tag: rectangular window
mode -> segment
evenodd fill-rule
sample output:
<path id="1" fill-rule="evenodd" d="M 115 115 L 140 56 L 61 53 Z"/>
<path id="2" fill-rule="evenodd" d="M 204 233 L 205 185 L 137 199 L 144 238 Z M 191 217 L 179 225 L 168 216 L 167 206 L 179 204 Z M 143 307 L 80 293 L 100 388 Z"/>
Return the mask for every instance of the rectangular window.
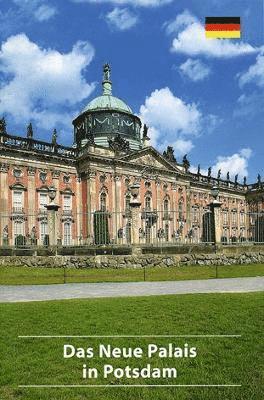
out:
<path id="1" fill-rule="evenodd" d="M 64 195 L 63 200 L 63 210 L 66 211 L 71 211 L 72 209 L 72 196 L 68 195 Z"/>
<path id="2" fill-rule="evenodd" d="M 13 194 L 13 207 L 15 211 L 22 211 L 23 205 L 23 192 L 21 191 L 14 191 Z"/>
<path id="3" fill-rule="evenodd" d="M 237 213 L 236 212 L 232 212 L 232 223 L 235 224 L 237 223 Z"/>
<path id="4" fill-rule="evenodd" d="M 42 210 L 46 210 L 46 207 L 45 207 L 48 203 L 48 195 L 45 193 L 40 193 L 39 200 L 39 208 Z"/>
<path id="5" fill-rule="evenodd" d="M 64 225 L 64 239 L 63 243 L 66 247 L 67 246 L 71 245 L 72 239 L 72 230 L 71 223 L 69 222 L 65 222 Z"/>
<path id="6" fill-rule="evenodd" d="M 20 221 L 14 221 L 14 238 L 15 238 L 21 235 L 24 236 L 24 222 Z"/>
<path id="7" fill-rule="evenodd" d="M 48 244 L 44 242 L 47 240 L 46 238 L 48 234 L 48 225 L 47 221 L 41 221 L 40 226 L 40 236 L 41 244 Z"/>
<path id="8" fill-rule="evenodd" d="M 240 213 L 240 224 L 245 224 L 245 213 L 241 212 L 243 213 Z"/>

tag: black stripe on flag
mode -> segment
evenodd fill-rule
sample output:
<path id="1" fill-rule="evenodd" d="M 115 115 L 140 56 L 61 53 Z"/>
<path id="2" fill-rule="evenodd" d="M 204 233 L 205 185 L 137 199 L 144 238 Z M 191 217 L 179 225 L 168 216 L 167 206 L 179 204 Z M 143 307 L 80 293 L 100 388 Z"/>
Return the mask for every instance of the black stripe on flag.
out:
<path id="1" fill-rule="evenodd" d="M 205 19 L 205 23 L 208 24 L 240 24 L 240 17 L 206 17 Z"/>

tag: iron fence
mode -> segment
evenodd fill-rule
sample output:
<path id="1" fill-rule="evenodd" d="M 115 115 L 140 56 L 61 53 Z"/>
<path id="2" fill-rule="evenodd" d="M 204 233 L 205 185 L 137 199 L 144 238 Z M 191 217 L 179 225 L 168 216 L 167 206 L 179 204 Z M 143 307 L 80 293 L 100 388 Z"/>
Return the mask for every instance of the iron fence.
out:
<path id="1" fill-rule="evenodd" d="M 50 247 L 51 233 L 55 234 L 57 246 L 67 247 L 72 246 L 129 246 L 133 244 L 142 245 L 154 245 L 158 246 L 184 244 L 214 243 L 214 221 L 213 214 L 207 209 L 193 209 L 188 212 L 180 210 L 165 210 L 141 209 L 137 216 L 137 222 L 133 221 L 131 209 L 119 212 L 97 211 L 89 213 L 78 213 L 71 210 L 61 210 L 55 214 L 55 220 L 50 220 L 49 213 L 46 209 L 41 209 L 36 213 L 28 213 L 22 208 L 14 208 L 9 214 L 0 214 L 0 247 Z M 223 210 L 221 214 L 221 229 L 222 235 L 221 240 L 222 244 L 249 243 L 264 243 L 264 213 L 236 213 Z"/>

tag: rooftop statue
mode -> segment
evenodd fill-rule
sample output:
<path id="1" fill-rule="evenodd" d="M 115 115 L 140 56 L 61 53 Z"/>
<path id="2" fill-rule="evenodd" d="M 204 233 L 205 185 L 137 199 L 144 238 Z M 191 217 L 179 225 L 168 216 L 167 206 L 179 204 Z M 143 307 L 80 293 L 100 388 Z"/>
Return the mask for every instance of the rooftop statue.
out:
<path id="1" fill-rule="evenodd" d="M 187 154 L 185 154 L 183 158 L 183 165 L 185 169 L 185 170 L 187 173 L 190 167 L 190 163 L 188 159 L 187 158 Z"/>
<path id="2" fill-rule="evenodd" d="M 235 184 L 239 183 L 238 182 L 238 174 L 236 174 L 235 177 Z"/>
<path id="3" fill-rule="evenodd" d="M 31 139 L 32 137 L 33 139 L 33 130 L 32 123 L 30 123 L 27 128 L 27 138 Z"/>
<path id="4" fill-rule="evenodd" d="M 175 157 L 174 154 L 174 150 L 172 146 L 168 146 L 166 151 L 163 152 L 163 156 L 169 161 L 171 162 L 175 162 L 175 163 L 177 162 Z"/>
<path id="5" fill-rule="evenodd" d="M 55 128 L 52 135 L 52 141 L 51 142 L 53 146 L 56 146 L 57 144 L 57 138 L 58 134 L 57 136 L 57 131 Z"/>
<path id="6" fill-rule="evenodd" d="M 218 172 L 217 179 L 220 179 L 221 177 L 221 169 L 219 169 Z"/>
<path id="7" fill-rule="evenodd" d="M 6 128 L 6 122 L 4 116 L 1 120 L 0 118 L 0 134 L 5 134 L 7 133 Z"/>
<path id="8" fill-rule="evenodd" d="M 201 168 L 200 164 L 198 164 L 197 173 L 197 175 L 200 175 L 201 173 L 200 174 Z"/>
<path id="9" fill-rule="evenodd" d="M 209 167 L 208 170 L 208 176 L 210 179 L 212 171 L 212 167 Z"/>
<path id="10" fill-rule="evenodd" d="M 226 178 L 228 182 L 229 180 L 230 182 L 230 174 L 228 170 Z"/>

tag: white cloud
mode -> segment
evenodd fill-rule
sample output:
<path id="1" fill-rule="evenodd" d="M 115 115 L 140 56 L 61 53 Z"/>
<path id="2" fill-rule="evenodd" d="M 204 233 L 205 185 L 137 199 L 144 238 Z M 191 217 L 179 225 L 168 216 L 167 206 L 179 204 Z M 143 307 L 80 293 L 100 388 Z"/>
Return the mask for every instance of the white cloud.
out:
<path id="1" fill-rule="evenodd" d="M 250 66 L 248 70 L 246 72 L 238 74 L 239 82 L 240 86 L 242 87 L 247 84 L 252 83 L 253 83 L 260 87 L 264 87 L 264 54 L 263 52 L 257 56 L 256 63 Z"/>
<path id="2" fill-rule="evenodd" d="M 177 35 L 173 40 L 171 50 L 173 52 L 186 54 L 189 56 L 195 56 L 202 55 L 207 57 L 228 58 L 240 56 L 256 52 L 260 49 L 255 48 L 249 44 L 242 41 L 235 42 L 235 41 L 228 39 L 207 39 L 205 36 L 205 29 L 203 24 L 194 16 L 189 11 L 185 11 L 177 16 L 175 20 L 165 24 L 166 32 L 171 35 Z"/>
<path id="3" fill-rule="evenodd" d="M 94 84 L 87 83 L 83 75 L 84 71 L 94 57 L 94 48 L 87 42 L 77 42 L 69 53 L 64 54 L 52 49 L 43 49 L 33 42 L 31 42 L 25 34 L 18 35 L 9 37 L 2 45 L 0 52 L 0 75 L 1 79 L 0 92 L 0 114 L 6 113 L 12 116 L 16 123 L 25 123 L 33 119 L 40 128 L 52 129 L 57 123 L 69 128 L 70 117 L 78 103 L 88 97 L 94 88 Z"/>
<path id="4" fill-rule="evenodd" d="M 156 7 L 165 5 L 173 2 L 175 0 L 72 0 L 73 2 L 78 3 L 86 3 L 84 2 L 98 4 L 106 3 L 110 3 L 118 5 L 130 5 L 134 6 L 151 7 Z"/>
<path id="5" fill-rule="evenodd" d="M 261 93 L 255 91 L 249 94 L 243 94 L 238 98 L 237 102 L 237 106 L 235 110 L 234 111 L 234 117 L 247 117 L 247 119 L 251 119 L 255 117 L 257 115 L 263 115 L 264 103 L 264 95 L 261 91 Z"/>
<path id="6" fill-rule="evenodd" d="M 172 145 L 175 151 L 175 154 L 179 155 L 183 155 L 187 154 L 192 150 L 194 146 L 191 140 L 190 140 L 179 139 L 172 143 L 168 143 L 167 145 Z"/>
<path id="7" fill-rule="evenodd" d="M 217 176 L 218 169 L 221 169 L 222 176 L 225 177 L 228 171 L 230 174 L 230 179 L 234 179 L 235 175 L 238 174 L 242 177 L 244 176 L 248 176 L 248 161 L 252 154 L 252 150 L 249 148 L 245 148 L 230 156 L 218 156 L 215 164 L 212 168 L 212 175 Z"/>
<path id="8" fill-rule="evenodd" d="M 15 5 L 20 9 L 20 12 L 33 15 L 37 21 L 41 22 L 46 21 L 53 17 L 54 17 L 57 12 L 57 9 L 53 6 L 49 4 L 47 0 L 12 0 Z"/>
<path id="9" fill-rule="evenodd" d="M 47 5 L 44 4 L 39 7 L 38 7 L 34 13 L 35 18 L 39 21 L 41 22 L 49 20 L 51 18 L 56 15 L 57 11 L 56 8 L 48 5 Z"/>
<path id="10" fill-rule="evenodd" d="M 160 148 L 164 148 L 168 145 L 175 145 L 176 154 L 182 154 L 190 151 L 193 145 L 190 139 L 186 140 L 186 135 L 194 136 L 200 134 L 202 123 L 202 114 L 195 103 L 187 104 L 181 99 L 175 96 L 168 87 L 153 91 L 150 96 L 145 99 L 145 104 L 140 107 L 140 118 L 150 127 L 149 134 L 152 145 Z"/>
<path id="11" fill-rule="evenodd" d="M 189 58 L 182 64 L 181 64 L 179 68 L 182 74 L 186 76 L 191 80 L 195 82 L 204 80 L 206 78 L 210 75 L 211 71 L 211 69 L 204 63 L 199 60 L 194 60 Z"/>
<path id="12" fill-rule="evenodd" d="M 125 8 L 120 8 L 116 7 L 106 15 L 106 20 L 110 26 L 118 30 L 124 31 L 129 29 L 136 25 L 138 21 L 138 19 L 137 15 L 130 11 L 129 9 Z"/>

